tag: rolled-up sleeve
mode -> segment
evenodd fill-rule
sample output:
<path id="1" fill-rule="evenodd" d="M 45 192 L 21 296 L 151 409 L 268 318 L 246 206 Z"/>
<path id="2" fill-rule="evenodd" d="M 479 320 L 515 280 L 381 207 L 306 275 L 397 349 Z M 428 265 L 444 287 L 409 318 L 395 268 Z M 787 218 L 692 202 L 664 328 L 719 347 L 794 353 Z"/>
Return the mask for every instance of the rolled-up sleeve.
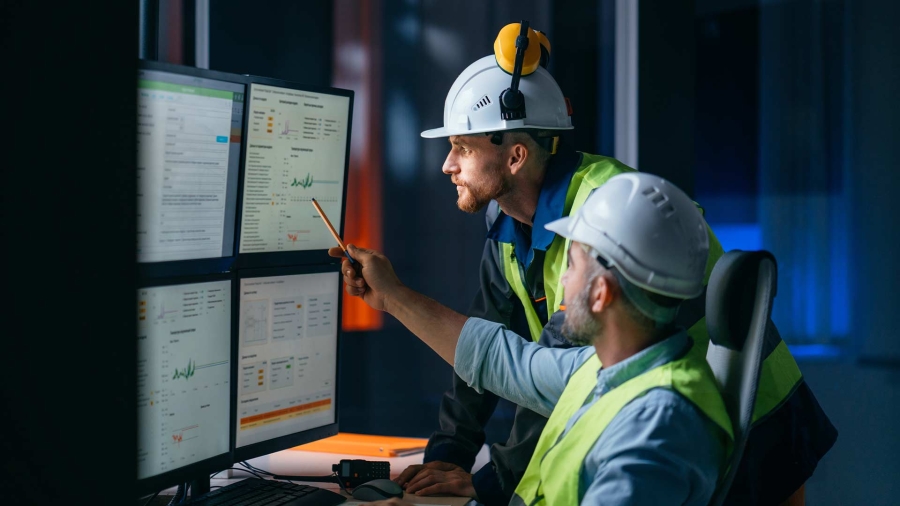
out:
<path id="1" fill-rule="evenodd" d="M 463 327 L 455 354 L 455 369 L 458 375 L 477 391 L 487 390 L 548 418 L 559 399 L 569 379 L 576 370 L 596 352 L 593 347 L 562 349 L 545 348 L 535 343 L 526 341 L 502 325 L 477 318 L 470 318 Z"/>

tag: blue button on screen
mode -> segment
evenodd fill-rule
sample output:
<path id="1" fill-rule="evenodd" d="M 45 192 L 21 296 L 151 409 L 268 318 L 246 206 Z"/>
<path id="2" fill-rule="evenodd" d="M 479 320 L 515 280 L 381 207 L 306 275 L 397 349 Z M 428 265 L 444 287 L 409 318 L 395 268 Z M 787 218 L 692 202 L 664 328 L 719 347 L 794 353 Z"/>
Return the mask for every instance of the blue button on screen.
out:
<path id="1" fill-rule="evenodd" d="M 217 135 L 216 140 L 218 143 L 224 143 L 228 142 L 228 137 L 226 136 L 218 136 Z"/>

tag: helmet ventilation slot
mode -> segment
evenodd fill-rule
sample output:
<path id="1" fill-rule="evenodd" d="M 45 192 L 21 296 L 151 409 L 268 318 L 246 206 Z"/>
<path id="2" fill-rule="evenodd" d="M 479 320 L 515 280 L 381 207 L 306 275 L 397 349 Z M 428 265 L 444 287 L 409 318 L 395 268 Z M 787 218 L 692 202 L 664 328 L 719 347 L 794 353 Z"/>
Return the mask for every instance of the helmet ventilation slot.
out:
<path id="1" fill-rule="evenodd" d="M 489 96 L 485 95 L 474 105 L 472 107 L 472 112 L 477 111 L 491 103 Z"/>

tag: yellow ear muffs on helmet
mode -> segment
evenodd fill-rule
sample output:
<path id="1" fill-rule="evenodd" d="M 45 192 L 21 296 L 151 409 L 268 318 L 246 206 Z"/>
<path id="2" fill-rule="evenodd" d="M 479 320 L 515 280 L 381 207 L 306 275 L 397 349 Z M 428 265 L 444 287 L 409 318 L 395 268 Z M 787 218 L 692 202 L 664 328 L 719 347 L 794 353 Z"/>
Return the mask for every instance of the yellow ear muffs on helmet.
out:
<path id="1" fill-rule="evenodd" d="M 517 50 L 517 40 L 522 34 L 522 25 L 525 25 L 528 42 L 522 62 L 521 76 L 526 76 L 534 72 L 540 64 L 541 56 L 541 45 L 539 37 L 535 31 L 527 27 L 527 20 L 520 23 L 510 23 L 501 29 L 494 43 L 494 53 L 499 67 L 509 74 L 514 73 Z"/>
<path id="2" fill-rule="evenodd" d="M 494 42 L 495 57 L 499 67 L 512 76 L 510 87 L 500 95 L 501 118 L 506 121 L 526 118 L 525 100 L 519 88 L 519 82 L 522 76 L 526 76 L 535 72 L 541 63 L 549 60 L 549 42 L 545 36 L 531 29 L 527 20 L 520 23 L 511 23 L 502 28 Z M 546 47 L 542 42 L 546 42 Z"/>
<path id="3" fill-rule="evenodd" d="M 504 121 L 526 119 L 525 96 L 518 90 L 521 77 L 534 73 L 541 66 L 546 68 L 550 55 L 550 44 L 548 38 L 542 32 L 531 29 L 527 20 L 520 23 L 511 23 L 502 28 L 494 42 L 495 58 L 499 67 L 512 76 L 510 87 L 500 94 L 501 117 Z M 540 137 L 533 132 L 529 132 L 538 143 L 553 154 L 556 153 L 559 137 L 553 136 L 546 138 Z M 498 145 L 502 143 L 502 136 L 497 133 L 490 134 L 491 142 Z"/>

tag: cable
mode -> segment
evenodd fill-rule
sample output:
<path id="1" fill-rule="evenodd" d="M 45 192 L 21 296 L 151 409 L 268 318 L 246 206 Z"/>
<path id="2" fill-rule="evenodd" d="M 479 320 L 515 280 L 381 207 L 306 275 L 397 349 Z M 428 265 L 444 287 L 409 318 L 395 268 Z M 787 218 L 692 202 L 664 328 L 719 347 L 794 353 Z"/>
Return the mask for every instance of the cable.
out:
<path id="1" fill-rule="evenodd" d="M 148 506 L 152 501 L 158 497 L 161 491 L 158 491 L 150 497 L 143 505 L 144 506 Z"/>
<path id="2" fill-rule="evenodd" d="M 284 475 L 275 474 L 255 467 L 244 461 L 239 464 L 245 466 L 248 470 L 252 470 L 261 473 L 263 473 L 275 479 L 281 480 L 292 481 L 290 480 L 298 481 L 320 483 L 336 483 L 341 484 L 336 473 L 326 476 L 306 476 Z"/>
<path id="3" fill-rule="evenodd" d="M 167 506 L 173 506 L 181 503 L 183 499 L 185 491 L 184 490 L 184 483 L 178 485 L 175 495 L 171 499 Z"/>
<path id="4" fill-rule="evenodd" d="M 272 475 L 274 479 L 291 481 L 292 480 L 305 482 L 322 483 L 334 483 L 338 482 L 337 475 L 319 476 L 302 476 L 280 475 Z"/>
<path id="5" fill-rule="evenodd" d="M 348 494 L 349 495 L 351 495 L 351 492 L 344 486 L 343 482 L 340 478 L 339 474 L 336 471 L 333 476 L 334 476 L 335 480 L 338 484 L 341 490 Z"/>
<path id="6" fill-rule="evenodd" d="M 229 470 L 233 470 L 247 473 L 252 475 L 257 478 L 265 480 L 267 478 L 250 469 L 238 468 L 234 467 L 230 467 L 219 471 L 211 475 L 210 478 L 211 479 L 218 474 L 225 471 Z"/>
<path id="7" fill-rule="evenodd" d="M 250 470 L 263 474 L 270 476 L 274 476 L 274 473 L 272 473 L 256 467 L 250 464 L 246 461 L 243 461 L 239 463 L 239 464 Z"/>

